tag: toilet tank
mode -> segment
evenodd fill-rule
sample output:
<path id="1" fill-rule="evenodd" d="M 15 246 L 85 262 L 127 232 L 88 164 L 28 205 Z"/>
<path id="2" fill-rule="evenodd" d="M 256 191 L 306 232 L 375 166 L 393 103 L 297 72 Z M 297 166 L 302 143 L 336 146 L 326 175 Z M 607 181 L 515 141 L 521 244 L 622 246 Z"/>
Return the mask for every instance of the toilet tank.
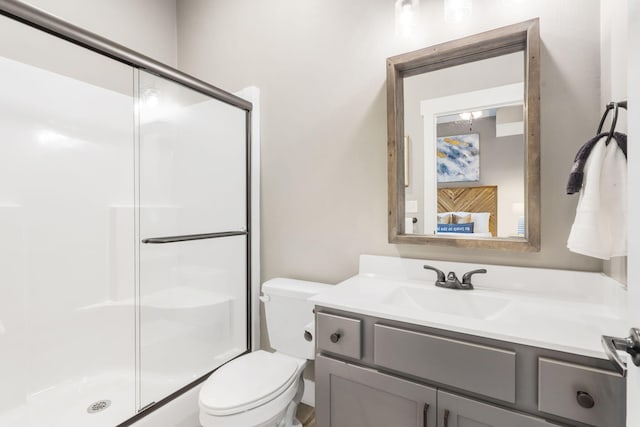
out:
<path id="1" fill-rule="evenodd" d="M 309 298 L 325 290 L 330 289 L 332 285 L 321 283 L 282 278 L 277 278 L 265 282 L 262 287 L 263 297 L 260 299 L 264 302 L 266 326 L 271 347 L 282 353 L 303 359 L 314 359 L 315 355 L 314 350 L 315 338 L 308 342 L 305 338 L 305 329 L 309 329 L 311 334 L 315 334 L 315 328 L 311 326 L 314 321 L 314 316 L 313 312 L 314 304 L 308 301 Z"/>

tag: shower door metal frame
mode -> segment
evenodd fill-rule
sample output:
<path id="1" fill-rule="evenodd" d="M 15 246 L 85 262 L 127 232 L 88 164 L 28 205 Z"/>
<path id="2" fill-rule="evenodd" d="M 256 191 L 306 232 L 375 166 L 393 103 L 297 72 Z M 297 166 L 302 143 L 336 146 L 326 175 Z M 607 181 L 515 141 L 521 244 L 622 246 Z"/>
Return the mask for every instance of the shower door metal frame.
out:
<path id="1" fill-rule="evenodd" d="M 0 14 L 115 60 L 133 67 L 172 81 L 225 103 L 245 111 L 246 115 L 246 145 L 245 149 L 246 165 L 246 213 L 245 222 L 246 231 L 235 231 L 223 233 L 213 233 L 208 235 L 174 236 L 151 239 L 151 241 L 137 243 L 169 243 L 173 241 L 183 241 L 196 239 L 226 237 L 232 234 L 246 236 L 246 337 L 246 351 L 235 357 L 241 356 L 252 351 L 251 270 L 251 148 L 251 124 L 252 104 L 248 101 L 126 47 L 82 28 L 37 8 L 17 0 L 0 0 Z M 217 368 L 208 373 L 159 401 L 139 409 L 136 415 L 116 427 L 126 427 L 173 400 L 206 380 Z"/>

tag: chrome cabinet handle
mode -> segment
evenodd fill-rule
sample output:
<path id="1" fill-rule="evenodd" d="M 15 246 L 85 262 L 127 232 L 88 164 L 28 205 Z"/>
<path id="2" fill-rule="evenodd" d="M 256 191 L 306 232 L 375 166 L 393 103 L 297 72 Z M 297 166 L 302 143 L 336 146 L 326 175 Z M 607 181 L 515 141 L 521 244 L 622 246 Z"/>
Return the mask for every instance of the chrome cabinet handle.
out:
<path id="1" fill-rule="evenodd" d="M 449 410 L 447 409 L 445 409 L 444 412 L 443 423 L 443 427 L 448 427 L 449 414 L 450 414 Z"/>
<path id="2" fill-rule="evenodd" d="M 579 405 L 580 406 L 584 408 L 589 409 L 595 406 L 595 401 L 591 395 L 587 392 L 582 391 L 578 391 L 576 397 L 577 401 Z"/>
<path id="3" fill-rule="evenodd" d="M 330 340 L 332 343 L 336 343 L 340 340 L 341 336 L 341 333 L 337 332 L 334 333 L 330 335 Z"/>
<path id="4" fill-rule="evenodd" d="M 601 342 L 606 354 L 611 361 L 613 362 L 616 369 L 623 377 L 626 377 L 627 369 L 627 365 L 617 351 L 618 350 L 625 350 L 630 356 L 635 366 L 640 366 L 640 328 L 631 328 L 629 337 L 623 338 L 602 335 Z"/>
<path id="5" fill-rule="evenodd" d="M 428 410 L 430 405 L 427 403 L 425 403 L 423 407 L 423 427 L 428 427 Z"/>

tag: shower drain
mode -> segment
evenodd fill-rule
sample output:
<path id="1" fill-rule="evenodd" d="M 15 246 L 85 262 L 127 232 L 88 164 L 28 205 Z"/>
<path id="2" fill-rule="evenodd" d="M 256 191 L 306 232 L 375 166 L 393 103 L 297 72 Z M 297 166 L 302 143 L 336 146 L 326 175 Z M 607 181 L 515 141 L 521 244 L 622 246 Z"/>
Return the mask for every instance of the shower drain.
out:
<path id="1" fill-rule="evenodd" d="M 100 400 L 93 403 L 87 408 L 87 412 L 91 414 L 94 413 L 100 412 L 106 409 L 111 405 L 111 401 L 106 399 L 104 400 Z"/>

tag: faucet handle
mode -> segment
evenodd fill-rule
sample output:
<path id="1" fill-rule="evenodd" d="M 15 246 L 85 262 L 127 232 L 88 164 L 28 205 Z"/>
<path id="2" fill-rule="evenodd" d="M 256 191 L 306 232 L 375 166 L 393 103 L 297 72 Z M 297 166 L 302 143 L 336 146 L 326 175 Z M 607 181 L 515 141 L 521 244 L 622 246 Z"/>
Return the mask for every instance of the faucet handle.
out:
<path id="1" fill-rule="evenodd" d="M 471 281 L 472 275 L 480 273 L 487 273 L 487 269 L 477 269 L 468 272 L 463 275 L 462 280 L 462 284 L 469 285 L 471 285 Z"/>
<path id="2" fill-rule="evenodd" d="M 427 270 L 431 270 L 437 273 L 437 283 L 443 283 L 446 281 L 444 272 L 434 267 L 428 265 L 424 265 L 423 268 Z"/>

